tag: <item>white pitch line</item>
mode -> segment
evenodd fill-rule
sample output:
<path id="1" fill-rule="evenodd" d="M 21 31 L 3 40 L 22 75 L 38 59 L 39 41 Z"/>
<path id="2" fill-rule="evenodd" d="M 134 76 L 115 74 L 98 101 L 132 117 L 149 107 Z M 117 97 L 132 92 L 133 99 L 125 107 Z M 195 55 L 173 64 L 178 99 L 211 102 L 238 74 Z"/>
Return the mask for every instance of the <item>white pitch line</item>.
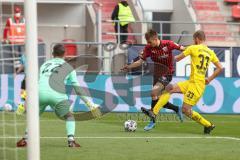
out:
<path id="1" fill-rule="evenodd" d="M 99 121 L 95 120 L 91 120 L 93 121 L 86 120 L 88 121 L 75 121 L 78 122 L 91 122 L 106 123 L 113 123 L 117 122 L 120 123 L 126 121 L 124 120 L 115 120 L 111 121 L 105 120 L 107 121 L 101 120 Z M 20 122 L 26 122 L 26 120 L 0 120 L 1 123 L 6 122 L 19 122 L 19 124 L 23 124 Z M 40 122 L 54 122 L 58 123 L 60 122 L 64 122 L 64 120 L 40 120 Z M 163 120 L 165 121 L 157 121 L 155 122 L 162 123 L 176 123 L 181 122 L 177 120 L 175 121 L 167 121 Z M 239 123 L 239 121 L 217 121 L 217 123 Z M 184 121 L 183 123 L 195 123 L 197 122 L 190 120 L 186 120 L 188 121 Z M 135 120 L 140 123 L 146 123 L 150 122 L 148 120 L 144 121 L 140 120 L 140 121 Z"/>
<path id="2" fill-rule="evenodd" d="M 85 137 L 74 137 L 77 139 L 222 139 L 231 140 L 240 141 L 240 138 L 232 137 L 226 137 L 212 136 L 214 137 L 206 136 L 208 137 L 203 136 L 193 137 L 195 136 L 191 137 L 173 137 L 175 136 L 163 137 L 165 136 L 159 137 L 160 136 L 156 137 L 125 137 L 127 136 L 123 137 L 92 137 L 89 136 Z M 68 137 L 41 137 L 41 139 L 65 139 Z M 13 139 L 20 138 L 22 137 L 0 137 L 0 139 Z"/>

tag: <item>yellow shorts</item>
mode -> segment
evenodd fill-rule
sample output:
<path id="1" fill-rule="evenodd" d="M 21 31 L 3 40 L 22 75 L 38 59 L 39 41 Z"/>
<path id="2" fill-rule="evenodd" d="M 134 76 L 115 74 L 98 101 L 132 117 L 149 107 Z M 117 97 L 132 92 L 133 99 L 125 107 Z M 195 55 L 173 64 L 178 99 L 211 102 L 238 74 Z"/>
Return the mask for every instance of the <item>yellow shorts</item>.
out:
<path id="1" fill-rule="evenodd" d="M 188 80 L 186 81 L 185 81 L 177 83 L 177 84 L 179 87 L 181 91 L 184 95 L 184 97 L 183 102 L 187 104 L 192 106 L 196 105 L 199 100 L 202 96 L 204 92 L 205 88 L 205 84 L 193 82 L 191 82 Z"/>

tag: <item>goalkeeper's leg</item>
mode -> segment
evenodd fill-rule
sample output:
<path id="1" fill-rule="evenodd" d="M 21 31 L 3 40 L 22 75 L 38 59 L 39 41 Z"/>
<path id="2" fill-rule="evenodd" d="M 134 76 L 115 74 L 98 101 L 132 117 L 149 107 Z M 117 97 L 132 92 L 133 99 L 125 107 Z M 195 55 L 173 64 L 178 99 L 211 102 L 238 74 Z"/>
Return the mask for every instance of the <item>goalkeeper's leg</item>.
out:
<path id="1" fill-rule="evenodd" d="M 75 120 L 73 114 L 69 112 L 68 114 L 64 116 L 64 117 L 66 121 L 66 127 L 68 139 L 68 146 L 71 147 L 80 147 L 80 145 L 76 142 L 74 138 L 75 132 Z"/>
<path id="2" fill-rule="evenodd" d="M 80 147 L 80 145 L 76 142 L 74 138 L 75 134 L 75 119 L 73 115 L 70 111 L 70 107 L 71 105 L 69 101 L 68 100 L 64 100 L 57 104 L 54 108 L 56 114 L 60 119 L 64 119 L 66 122 L 66 127 L 68 142 L 68 146 L 71 147 Z"/>

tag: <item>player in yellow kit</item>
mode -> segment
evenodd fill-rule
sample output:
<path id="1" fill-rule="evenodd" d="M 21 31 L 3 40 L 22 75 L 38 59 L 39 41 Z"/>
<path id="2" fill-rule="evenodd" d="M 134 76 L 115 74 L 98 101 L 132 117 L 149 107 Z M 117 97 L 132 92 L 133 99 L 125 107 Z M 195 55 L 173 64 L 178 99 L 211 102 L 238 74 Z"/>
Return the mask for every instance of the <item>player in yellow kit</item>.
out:
<path id="1" fill-rule="evenodd" d="M 182 110 L 185 115 L 204 126 L 204 133 L 209 134 L 215 127 L 214 125 L 204 118 L 198 113 L 192 110 L 192 106 L 196 105 L 196 104 L 203 94 L 205 89 L 205 85 L 209 84 L 215 77 L 219 75 L 222 70 L 222 67 L 214 51 L 209 49 L 204 43 L 206 38 L 205 37 L 205 33 L 200 30 L 194 33 L 193 37 L 195 45 L 190 46 L 183 52 L 175 57 L 176 61 L 179 61 L 188 56 L 192 57 L 191 58 L 191 74 L 189 80 L 185 81 L 172 85 L 171 84 L 166 87 L 166 89 L 160 97 L 157 103 L 154 107 L 153 111 L 149 111 L 152 118 L 155 118 L 159 111 L 168 101 L 170 97 L 170 94 L 175 93 L 180 93 L 184 94 L 183 105 Z M 210 77 L 206 78 L 206 72 L 210 63 L 211 62 L 216 66 L 216 70 L 214 72 Z"/>

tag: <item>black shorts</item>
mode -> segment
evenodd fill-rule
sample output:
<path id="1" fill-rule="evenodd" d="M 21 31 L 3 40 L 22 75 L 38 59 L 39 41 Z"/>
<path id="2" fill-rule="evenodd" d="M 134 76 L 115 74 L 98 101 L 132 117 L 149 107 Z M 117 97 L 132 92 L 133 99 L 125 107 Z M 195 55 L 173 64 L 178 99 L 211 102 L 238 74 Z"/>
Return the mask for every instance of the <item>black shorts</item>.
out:
<path id="1" fill-rule="evenodd" d="M 167 76 L 162 76 L 158 77 L 160 76 L 154 76 L 153 78 L 153 82 L 154 80 L 153 85 L 154 85 L 158 82 L 162 83 L 165 87 L 166 86 L 172 81 L 172 75 L 165 75 Z"/>
<path id="2" fill-rule="evenodd" d="M 26 89 L 26 78 L 25 76 L 21 84 L 21 89 L 24 90 Z"/>

